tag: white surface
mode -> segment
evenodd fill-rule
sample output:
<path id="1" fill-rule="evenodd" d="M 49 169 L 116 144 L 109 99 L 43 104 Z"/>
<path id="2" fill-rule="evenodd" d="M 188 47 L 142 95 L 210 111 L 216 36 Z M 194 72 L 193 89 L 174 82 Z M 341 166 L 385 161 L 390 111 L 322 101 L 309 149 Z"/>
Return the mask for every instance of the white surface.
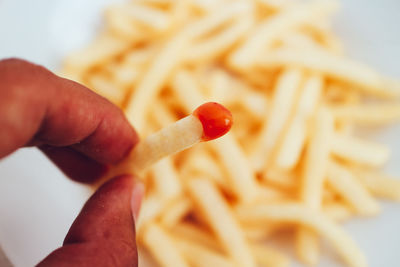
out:
<path id="1" fill-rule="evenodd" d="M 12 262 L 17 266 L 32 266 L 61 244 L 70 225 L 89 194 L 87 189 L 66 179 L 44 156 L 35 149 L 30 148 L 21 150 L 4 160 L 0 161 L 0 242 Z M 60 0 L 0 0 L 0 58 L 18 56 L 44 65 L 53 70 L 57 70 L 60 60 L 66 52 L 85 43 L 93 36 L 100 21 L 100 10 L 105 3 L 116 2 L 109 0 L 74 1 Z M 384 73 L 400 79 L 400 36 L 398 28 L 400 24 L 400 0 L 344 0 L 342 10 L 337 17 L 335 25 L 339 34 L 344 38 L 348 54 L 375 67 Z M 400 205 L 392 204 L 384 204 L 381 216 L 377 218 L 356 220 L 346 224 L 346 228 L 365 252 L 371 266 L 396 267 L 400 265 L 400 234 L 398 230 L 400 226 Z M 390 144 L 393 150 L 393 156 L 387 169 L 394 174 L 400 174 L 400 126 L 387 131 L 375 133 L 375 137 L 382 142 Z M 335 256 L 324 257 L 320 266 L 329 267 L 341 266 L 335 260 Z"/>

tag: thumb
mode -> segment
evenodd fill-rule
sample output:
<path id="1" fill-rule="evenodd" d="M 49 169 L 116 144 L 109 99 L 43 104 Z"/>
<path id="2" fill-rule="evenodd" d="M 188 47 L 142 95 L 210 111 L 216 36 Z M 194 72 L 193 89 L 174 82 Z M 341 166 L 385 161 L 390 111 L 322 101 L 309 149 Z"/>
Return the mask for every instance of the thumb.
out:
<path id="1" fill-rule="evenodd" d="M 63 246 L 53 252 L 37 265 L 41 267 L 48 266 L 138 266 L 138 261 L 135 235 L 134 214 L 138 212 L 141 199 L 144 193 L 144 185 L 134 180 L 133 176 L 125 175 L 110 180 L 99 188 L 99 190 L 89 199 L 72 225 L 64 241 Z"/>

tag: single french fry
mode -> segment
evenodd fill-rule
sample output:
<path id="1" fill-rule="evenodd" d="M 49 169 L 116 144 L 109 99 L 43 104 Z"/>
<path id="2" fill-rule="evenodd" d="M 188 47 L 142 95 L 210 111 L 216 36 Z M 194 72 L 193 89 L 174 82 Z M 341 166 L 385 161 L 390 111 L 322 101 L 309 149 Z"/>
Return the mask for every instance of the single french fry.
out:
<path id="1" fill-rule="evenodd" d="M 400 88 L 399 84 L 381 76 L 373 70 L 366 66 L 340 56 L 328 52 L 321 49 L 309 49 L 305 50 L 287 49 L 283 48 L 272 51 L 268 51 L 267 55 L 259 57 L 256 64 L 265 67 L 292 66 L 302 67 L 323 73 L 333 78 L 355 85 L 354 87 L 358 88 L 364 92 L 380 97 L 398 97 L 400 94 Z"/>
<path id="2" fill-rule="evenodd" d="M 203 132 L 203 127 L 200 121 L 194 115 L 190 115 L 160 130 L 160 131 L 149 136 L 144 140 L 139 142 L 128 157 L 118 168 L 133 173 L 138 173 L 165 156 L 181 151 L 196 144 L 202 140 Z"/>
<path id="3" fill-rule="evenodd" d="M 266 117 L 259 135 L 259 139 L 255 145 L 256 149 L 252 156 L 251 161 L 257 171 L 264 168 L 265 165 L 268 161 L 275 146 L 285 125 L 289 119 L 295 100 L 297 91 L 300 85 L 302 77 L 301 71 L 296 69 L 288 69 L 279 78 L 276 85 L 275 92 L 271 105 L 270 111 Z"/>
<path id="4" fill-rule="evenodd" d="M 313 1 L 313 2 L 305 4 L 291 6 L 287 9 L 273 17 L 268 18 L 262 22 L 249 34 L 249 38 L 233 53 L 230 60 L 234 67 L 244 68 L 252 65 L 263 50 L 267 47 L 286 30 L 291 29 L 300 25 L 314 20 L 320 17 L 330 13 L 336 9 L 337 5 L 336 1 Z"/>
<path id="5" fill-rule="evenodd" d="M 126 14 L 124 6 L 112 6 L 107 8 L 105 12 L 105 22 L 106 20 L 108 30 L 122 40 L 127 43 L 134 42 L 139 42 L 154 37 L 147 30 L 147 32 L 139 25 L 134 21 Z"/>
<path id="6" fill-rule="evenodd" d="M 321 76 L 312 76 L 305 81 L 294 117 L 287 131 L 280 149 L 277 155 L 275 162 L 278 167 L 284 169 L 291 169 L 298 163 L 302 150 L 304 146 L 307 134 L 308 124 L 311 115 L 315 108 L 320 96 L 322 90 L 323 82 Z"/>
<path id="7" fill-rule="evenodd" d="M 125 51 L 130 45 L 130 44 L 121 39 L 117 38 L 109 33 L 103 33 L 90 45 L 84 49 L 76 52 L 72 54 L 66 58 L 64 63 L 64 67 L 67 71 L 72 70 L 83 72 L 97 65 L 104 63 L 119 54 Z"/>
<path id="8" fill-rule="evenodd" d="M 165 31 L 170 25 L 170 19 L 166 13 L 156 9 L 143 5 L 131 3 L 124 5 L 124 12 L 130 17 L 141 23 L 149 28 L 154 29 L 160 31 Z"/>
<path id="9" fill-rule="evenodd" d="M 175 236 L 179 237 L 186 238 L 195 242 L 200 245 L 208 248 L 215 251 L 219 252 L 223 252 L 223 249 L 217 241 L 217 239 L 208 232 L 196 225 L 185 222 L 180 222 L 180 223 L 172 227 L 172 232 Z"/>
<path id="10" fill-rule="evenodd" d="M 176 197 L 182 193 L 182 188 L 181 184 L 179 180 L 178 174 L 172 161 L 168 158 L 164 158 L 153 165 L 151 170 L 156 191 L 158 195 L 165 199 L 170 199 Z"/>
<path id="11" fill-rule="evenodd" d="M 374 143 L 361 139 L 353 137 L 348 136 L 344 136 L 336 134 L 332 138 L 332 153 L 336 156 L 343 159 L 360 164 L 377 167 L 383 166 L 387 161 L 389 159 L 390 153 L 389 149 L 385 146 L 380 144 Z"/>
<path id="12" fill-rule="evenodd" d="M 112 81 L 104 76 L 103 76 L 99 74 L 97 75 L 93 75 L 88 79 L 88 83 L 91 89 L 100 95 L 107 98 L 108 99 L 115 104 L 119 106 L 121 105 L 124 99 L 126 94 L 125 90 L 121 90 L 120 88 L 116 88 Z"/>
<path id="13" fill-rule="evenodd" d="M 257 197 L 259 193 L 256 179 L 254 171 L 251 169 L 250 164 L 247 159 L 245 155 L 241 149 L 239 145 L 233 136 L 229 134 L 218 140 L 212 144 L 212 149 L 217 153 L 229 176 L 229 180 L 232 186 L 231 185 L 232 190 L 239 199 L 244 202 L 249 202 L 253 200 Z"/>
<path id="14" fill-rule="evenodd" d="M 346 119 L 351 121 L 360 125 L 371 126 L 386 124 L 394 123 L 395 122 L 400 121 L 400 104 L 384 103 L 378 103 L 380 104 L 356 105 L 335 105 L 331 107 L 334 116 L 340 119 Z"/>
<path id="15" fill-rule="evenodd" d="M 141 211 L 139 215 L 138 219 L 135 223 L 136 228 L 140 234 L 142 232 L 141 231 L 144 227 L 145 226 L 155 218 L 159 216 L 162 212 L 162 210 L 167 203 L 162 201 L 162 199 L 158 196 L 154 194 L 148 194 L 143 200 L 141 206 Z"/>
<path id="16" fill-rule="evenodd" d="M 327 169 L 330 151 L 330 143 L 329 141 L 332 135 L 334 124 L 332 116 L 330 112 L 324 108 L 320 108 L 314 120 L 314 125 L 312 134 L 309 141 L 308 147 L 305 153 L 305 161 L 302 176 L 302 186 L 300 192 L 301 198 L 305 205 L 314 210 L 319 210 L 322 202 L 323 184 Z M 307 228 L 300 228 L 297 232 L 295 245 L 297 254 L 300 259 L 307 264 L 314 265 L 318 262 L 319 254 L 319 242 L 315 232 Z"/>
<path id="17" fill-rule="evenodd" d="M 373 194 L 379 197 L 397 201 L 400 201 L 400 179 L 397 177 L 393 177 L 385 174 L 370 170 L 368 171 L 357 169 L 355 173 L 356 178 Z"/>
<path id="18" fill-rule="evenodd" d="M 244 237 L 244 234 L 234 216 L 228 205 L 216 188 L 211 182 L 205 179 L 192 179 L 188 184 L 189 192 L 194 201 L 200 208 L 210 226 L 231 258 L 235 260 L 239 266 L 248 267 L 246 266 L 251 266 L 255 267 L 256 265 L 255 261 L 252 255 L 248 244 Z"/>
<path id="19" fill-rule="evenodd" d="M 230 27 L 225 30 L 214 37 L 208 39 L 200 43 L 194 44 L 192 47 L 188 48 L 185 59 L 188 62 L 193 63 L 191 64 L 202 62 L 213 59 L 219 56 L 224 53 L 242 38 L 245 34 L 251 27 L 253 22 L 249 17 L 243 17 Z"/>
<path id="20" fill-rule="evenodd" d="M 253 243 L 252 245 L 251 243 L 251 249 L 256 258 L 257 262 L 262 265 L 260 266 L 267 267 L 288 267 L 290 263 L 290 262 L 287 256 L 285 256 L 281 253 L 275 249 L 273 249 L 265 245 L 257 243 Z"/>
<path id="21" fill-rule="evenodd" d="M 185 70 L 179 70 L 172 79 L 172 88 L 176 94 L 186 112 L 191 112 L 195 108 L 206 101 L 202 94 L 200 90 L 199 85 L 196 81 L 192 74 Z"/>
<path id="22" fill-rule="evenodd" d="M 160 217 L 160 223 L 164 226 L 168 228 L 170 228 L 174 226 L 175 225 L 189 213 L 191 208 L 192 208 L 192 204 L 188 198 L 184 197 L 185 198 L 178 198 L 165 209 L 164 208 L 163 212 Z"/>
<path id="23" fill-rule="evenodd" d="M 375 201 L 367 190 L 348 169 L 332 161 L 329 163 L 327 175 L 327 179 L 329 183 L 333 188 L 337 192 L 350 204 L 352 205 L 357 213 L 363 215 L 376 215 L 380 209 L 378 203 Z"/>
<path id="24" fill-rule="evenodd" d="M 181 238 L 183 237 L 178 238 L 174 238 L 176 245 L 187 260 L 192 266 L 199 267 L 208 267 L 212 266 L 225 267 L 235 267 L 235 264 L 228 258 L 222 254 L 218 252 L 212 250 L 208 247 L 203 246 L 198 244 L 187 238 Z"/>
<path id="25" fill-rule="evenodd" d="M 254 206 L 242 206 L 237 209 L 237 213 L 241 221 L 264 223 L 273 221 L 278 222 L 291 222 L 310 227 L 320 235 L 329 241 L 336 251 L 349 266 L 356 267 L 367 267 L 366 258 L 349 235 L 336 224 L 321 213 L 310 209 L 300 204 L 291 203 L 285 204 L 263 204 L 265 203 Z"/>
<path id="26" fill-rule="evenodd" d="M 164 157 L 178 152 L 190 147 L 202 141 L 206 141 L 214 139 L 226 133 L 230 129 L 232 122 L 232 118 L 230 112 L 221 105 L 211 102 L 202 105 L 197 108 L 194 113 L 172 124 L 149 136 L 144 140 L 138 143 L 127 158 L 112 171 L 113 174 L 120 172 L 138 173 L 144 170 L 149 166 Z"/>
<path id="27" fill-rule="evenodd" d="M 263 173 L 262 179 L 266 182 L 275 185 L 281 188 L 284 188 L 290 190 L 296 189 L 300 180 L 298 179 L 301 177 L 295 177 L 297 176 L 295 173 L 280 169 L 274 168 L 267 168 Z"/>
<path id="28" fill-rule="evenodd" d="M 162 267 L 169 267 L 173 266 L 180 267 L 188 267 L 190 266 L 183 257 L 176 247 L 173 239 L 166 231 L 156 224 L 152 223 L 146 227 L 142 238 L 143 242 L 156 260 Z"/>
<path id="29" fill-rule="evenodd" d="M 351 217 L 353 212 L 352 211 L 348 206 L 343 203 L 338 203 L 332 202 L 334 203 L 329 203 L 323 206 L 322 209 L 323 213 L 332 220 L 339 222 L 345 221 Z"/>

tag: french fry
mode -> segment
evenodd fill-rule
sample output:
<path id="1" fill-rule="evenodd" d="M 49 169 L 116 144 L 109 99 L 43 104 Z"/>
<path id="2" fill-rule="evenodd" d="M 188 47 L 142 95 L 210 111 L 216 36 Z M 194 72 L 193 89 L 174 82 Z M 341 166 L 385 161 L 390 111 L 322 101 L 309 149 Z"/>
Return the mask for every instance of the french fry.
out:
<path id="1" fill-rule="evenodd" d="M 235 15 L 246 11 L 249 5 L 239 2 L 228 6 L 221 12 L 216 12 L 205 18 L 188 25 L 167 42 L 153 61 L 132 95 L 129 100 L 125 111 L 130 122 L 140 131 L 144 126 L 144 119 L 143 114 L 147 114 L 149 106 L 150 100 L 159 93 L 163 84 L 169 76 L 172 70 L 182 62 L 184 52 L 190 44 L 193 39 L 197 38 L 219 26 L 225 22 L 231 20 Z"/>
<path id="2" fill-rule="evenodd" d="M 199 207 L 204 215 L 205 215 L 209 225 L 217 236 L 231 258 L 235 260 L 239 266 L 256 266 L 256 264 L 249 247 L 244 237 L 244 234 L 241 230 L 238 223 L 235 219 L 228 205 L 212 183 L 210 181 L 203 179 L 192 179 L 189 183 L 188 187 L 190 194 L 194 201 Z"/>
<path id="3" fill-rule="evenodd" d="M 251 249 L 256 258 L 258 263 L 265 267 L 288 267 L 290 263 L 289 259 L 281 253 L 276 250 L 266 246 L 267 245 L 263 245 L 256 243 L 251 244 Z"/>
<path id="4" fill-rule="evenodd" d="M 245 43 L 234 52 L 230 59 L 231 63 L 236 67 L 241 68 L 247 67 L 255 62 L 258 55 L 276 39 L 283 32 L 288 29 L 292 29 L 306 22 L 314 21 L 313 20 L 332 12 L 337 6 L 336 2 L 332 1 L 315 1 L 310 3 L 301 5 L 294 5 L 274 17 L 267 19 L 263 22 L 250 33 L 250 36 Z"/>
<path id="5" fill-rule="evenodd" d="M 276 164 L 279 168 L 286 169 L 292 169 L 298 162 L 306 139 L 309 119 L 315 108 L 323 87 L 323 82 L 320 76 L 313 76 L 305 81 L 296 111 L 291 123 L 287 131 L 282 145 L 276 158 Z"/>
<path id="6" fill-rule="evenodd" d="M 217 252 L 211 250 L 207 247 L 202 246 L 194 242 L 192 242 L 187 239 L 179 238 L 175 238 L 175 243 L 176 241 L 178 247 L 184 256 L 192 266 L 199 267 L 207 267 L 211 266 L 226 267 L 235 267 L 235 264 L 228 259 L 228 258 L 221 254 Z"/>
<path id="7" fill-rule="evenodd" d="M 258 58 L 256 64 L 265 67 L 288 66 L 293 66 L 302 67 L 323 73 L 333 78 L 335 78 L 354 85 L 364 92 L 380 97 L 392 98 L 400 96 L 400 89 L 399 84 L 383 77 L 368 67 L 345 58 L 327 52 L 322 50 L 312 49 L 303 50 L 289 49 L 280 49 L 269 52 L 266 56 Z"/>
<path id="8" fill-rule="evenodd" d="M 331 147 L 329 140 L 333 132 L 333 120 L 332 116 L 328 110 L 321 108 L 315 118 L 313 133 L 310 137 L 309 143 L 306 152 L 302 176 L 302 187 L 300 193 L 302 200 L 310 209 L 319 210 L 322 202 L 323 183 L 326 175 Z M 319 246 L 318 238 L 314 232 L 307 228 L 300 228 L 297 233 L 296 240 L 296 248 L 297 254 L 302 261 L 313 266 L 317 263 L 319 255 Z"/>
<path id="9" fill-rule="evenodd" d="M 389 157 L 389 148 L 355 136 L 357 125 L 372 127 L 400 121 L 400 83 L 379 74 L 373 69 L 345 57 L 341 43 L 333 33 L 330 15 L 338 6 L 335 0 L 306 2 L 285 0 L 137 0 L 112 6 L 105 13 L 105 28 L 93 44 L 67 58 L 63 74 L 92 88 L 122 108 L 129 120 L 144 139 L 135 147 L 128 158 L 110 171 L 109 176 L 133 171 L 146 182 L 146 193 L 136 225 L 139 248 L 145 246 L 161 266 L 233 267 L 254 266 L 288 266 L 289 259 L 262 243 L 282 230 L 295 231 L 295 250 L 300 261 L 311 265 L 319 262 L 319 237 L 326 238 L 349 266 L 366 267 L 365 258 L 348 235 L 336 224 L 356 215 L 376 215 L 380 209 L 374 196 L 400 201 L 400 181 L 382 173 L 380 169 Z M 182 117 L 207 101 L 222 102 L 233 112 L 236 125 L 229 134 L 219 140 L 198 146 L 182 153 L 178 152 L 197 143 L 218 137 L 228 129 L 232 116 L 228 111 L 215 124 L 215 109 Z"/>
<path id="10" fill-rule="evenodd" d="M 238 41 L 239 41 L 250 28 L 252 25 L 252 20 L 247 17 L 244 17 L 230 27 L 225 30 L 214 37 L 200 43 L 194 45 L 187 50 L 187 54 L 185 58 L 187 62 L 194 63 L 203 62 L 207 60 L 210 60 L 219 56 L 234 45 Z"/>
<path id="11" fill-rule="evenodd" d="M 176 197 L 182 193 L 182 188 L 181 184 L 179 180 L 178 174 L 173 165 L 173 162 L 168 158 L 164 158 L 152 166 L 151 173 L 152 171 L 153 179 L 156 188 L 155 189 L 158 195 L 165 199 L 170 199 Z"/>
<path id="12" fill-rule="evenodd" d="M 294 69 L 289 69 L 280 76 L 275 89 L 275 93 L 270 111 L 266 118 L 255 146 L 257 149 L 253 154 L 251 160 L 256 170 L 261 170 L 270 157 L 273 150 L 286 123 L 289 119 L 292 110 L 286 107 L 292 107 L 296 97 L 296 93 L 300 85 L 302 77 L 301 71 Z"/>
<path id="13" fill-rule="evenodd" d="M 109 33 L 103 33 L 93 43 L 84 49 L 76 52 L 65 59 L 64 68 L 66 71 L 71 70 L 77 71 L 81 73 L 97 65 L 102 64 L 109 60 L 113 57 L 125 51 L 130 45 L 130 44 L 121 39 L 116 38 Z"/>
<path id="14" fill-rule="evenodd" d="M 351 172 L 345 168 L 334 162 L 330 162 L 327 173 L 327 178 L 330 184 L 347 202 L 353 206 L 356 212 L 362 215 L 376 215 L 379 211 L 379 207 L 377 203 L 371 196 L 361 183 L 357 180 Z"/>
<path id="15" fill-rule="evenodd" d="M 390 153 L 389 149 L 385 146 L 380 144 L 369 142 L 365 140 L 359 139 L 354 137 L 338 135 L 334 135 L 332 138 L 332 153 L 336 156 L 343 159 L 360 164 L 371 166 L 379 167 L 386 163 L 389 158 Z"/>
<path id="16" fill-rule="evenodd" d="M 132 18 L 149 28 L 161 31 L 166 30 L 169 26 L 170 21 L 168 15 L 161 11 L 154 8 L 146 7 L 145 5 L 133 4 L 124 6 L 124 12 Z"/>
<path id="17" fill-rule="evenodd" d="M 357 169 L 355 173 L 356 178 L 373 194 L 379 197 L 397 201 L 400 201 L 400 179 L 396 177 L 389 176 L 389 175 L 377 172 L 371 171 L 368 172 Z"/>
<path id="18" fill-rule="evenodd" d="M 214 135 L 216 128 L 220 135 L 222 135 L 229 131 L 232 121 L 231 113 L 222 106 L 216 103 L 207 103 L 202 105 L 194 111 L 194 115 L 190 115 L 172 124 L 149 136 L 144 140 L 138 143 L 124 162 L 119 165 L 113 172 L 121 172 L 138 173 L 144 170 L 149 166 L 167 155 L 173 154 L 192 146 L 201 141 L 206 141 L 210 139 L 204 139 L 209 128 L 212 130 Z M 205 116 L 197 114 L 198 111 L 205 112 Z M 179 135 L 179 139 L 175 138 Z M 212 139 L 217 138 L 212 136 Z"/>
<path id="19" fill-rule="evenodd" d="M 182 222 L 172 227 L 172 232 L 175 236 L 189 239 L 196 242 L 196 244 L 203 246 L 215 251 L 220 252 L 222 253 L 223 251 L 217 242 L 216 238 L 213 236 L 208 232 L 195 225 L 186 222 Z"/>
<path id="20" fill-rule="evenodd" d="M 163 267 L 168 267 L 172 266 L 181 267 L 188 267 L 190 266 L 185 260 L 182 255 L 175 247 L 174 241 L 172 237 L 163 229 L 159 226 L 153 223 L 146 227 L 143 236 L 143 241 L 148 249 L 152 254 L 159 264 Z"/>
<path id="21" fill-rule="evenodd" d="M 174 226 L 175 225 L 189 213 L 191 208 L 192 208 L 192 203 L 186 198 L 178 198 L 165 209 L 164 209 L 162 214 L 160 216 L 160 223 L 164 226 L 168 228 L 170 228 Z"/>
<path id="22" fill-rule="evenodd" d="M 341 222 L 346 220 L 350 218 L 352 214 L 352 210 L 346 205 L 343 203 L 331 203 L 324 205 L 322 208 L 323 213 L 332 220 L 336 221 L 337 222 Z"/>
<path id="23" fill-rule="evenodd" d="M 307 226 L 311 228 L 329 241 L 336 251 L 349 266 L 356 267 L 362 267 L 367 265 L 365 257 L 348 234 L 332 221 L 327 218 L 320 213 L 307 208 L 304 205 L 288 203 L 290 204 L 265 204 L 249 207 L 239 207 L 237 213 L 240 219 L 244 221 L 263 223 L 274 221 L 277 222 L 291 222 Z"/>
<path id="24" fill-rule="evenodd" d="M 400 105 L 396 104 L 385 103 L 383 104 L 355 105 L 335 105 L 331 108 L 333 113 L 336 118 L 349 120 L 360 125 L 371 126 L 393 123 L 400 120 Z"/>

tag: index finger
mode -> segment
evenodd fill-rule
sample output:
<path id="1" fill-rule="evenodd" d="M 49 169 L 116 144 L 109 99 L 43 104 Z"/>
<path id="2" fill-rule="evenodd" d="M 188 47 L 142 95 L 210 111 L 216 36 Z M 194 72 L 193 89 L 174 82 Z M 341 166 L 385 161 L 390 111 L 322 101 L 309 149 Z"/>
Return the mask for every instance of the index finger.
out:
<path id="1" fill-rule="evenodd" d="M 126 156 L 138 140 L 138 136 L 126 119 L 121 110 L 104 98 L 94 93 L 84 86 L 69 80 L 58 77 L 43 67 L 18 59 L 0 60 L 0 126 L 2 130 L 0 134 L 0 158 L 29 143 L 46 144 L 57 147 L 69 146 L 96 161 L 102 163 L 116 163 Z"/>

